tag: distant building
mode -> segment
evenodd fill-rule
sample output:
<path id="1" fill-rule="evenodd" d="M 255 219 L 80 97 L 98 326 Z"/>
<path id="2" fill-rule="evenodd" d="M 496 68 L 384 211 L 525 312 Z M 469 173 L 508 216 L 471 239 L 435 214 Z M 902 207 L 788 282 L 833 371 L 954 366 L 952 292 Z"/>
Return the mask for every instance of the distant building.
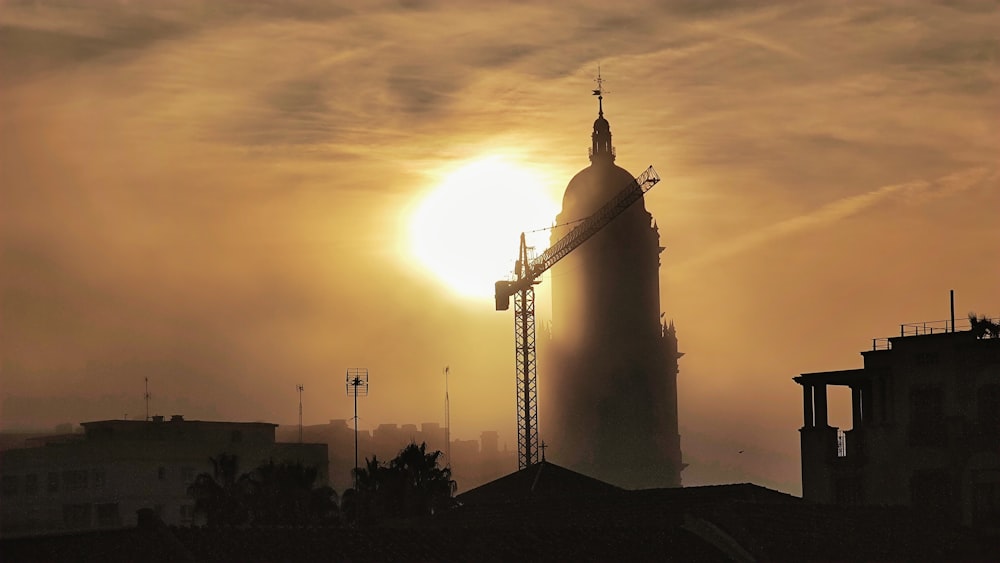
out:
<path id="1" fill-rule="evenodd" d="M 85 422 L 83 434 L 55 437 L 30 448 L 10 449 L 0 453 L 0 473 L 2 477 L 2 502 L 0 506 L 0 533 L 6 536 L 101 528 L 127 527 L 136 525 L 136 510 L 151 507 L 166 524 L 191 524 L 194 502 L 187 494 L 187 488 L 199 473 L 213 473 L 211 459 L 223 453 L 237 455 L 241 472 L 249 472 L 267 460 L 297 462 L 318 468 L 320 486 L 327 482 L 327 445 L 279 443 L 275 442 L 275 424 L 259 423 L 189 421 L 176 414 L 168 420 L 158 416 L 150 420 L 113 420 Z"/>
<path id="2" fill-rule="evenodd" d="M 793 379 L 803 388 L 804 425 L 801 429 L 802 482 L 804 499 L 828 503 L 863 505 L 901 505 L 925 508 L 950 520 L 983 529 L 1000 531 L 1000 339 L 971 331 L 948 332 L 945 326 L 924 323 L 902 326 L 900 336 L 874 340 L 872 350 L 862 352 L 864 368 L 803 374 Z M 827 386 L 849 386 L 852 397 L 852 428 L 844 431 L 828 424 Z"/>

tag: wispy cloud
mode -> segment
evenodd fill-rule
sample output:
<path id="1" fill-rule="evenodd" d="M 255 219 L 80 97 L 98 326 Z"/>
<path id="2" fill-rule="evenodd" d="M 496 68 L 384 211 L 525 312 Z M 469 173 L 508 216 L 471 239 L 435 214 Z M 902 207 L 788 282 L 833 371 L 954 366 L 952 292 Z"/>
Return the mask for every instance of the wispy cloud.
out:
<path id="1" fill-rule="evenodd" d="M 858 195 L 846 197 L 826 204 L 813 211 L 779 221 L 771 225 L 720 243 L 700 252 L 697 257 L 672 266 L 672 272 L 681 277 L 696 274 L 699 269 L 717 263 L 737 254 L 749 252 L 784 238 L 799 235 L 804 231 L 826 228 L 837 222 L 870 210 L 883 203 L 890 203 L 890 209 L 883 212 L 891 214 L 891 206 L 911 204 L 924 204 L 933 199 L 949 197 L 972 188 L 985 185 L 996 186 L 998 179 L 997 170 L 984 167 L 975 167 L 960 171 L 929 181 L 919 180 L 883 186 Z"/>

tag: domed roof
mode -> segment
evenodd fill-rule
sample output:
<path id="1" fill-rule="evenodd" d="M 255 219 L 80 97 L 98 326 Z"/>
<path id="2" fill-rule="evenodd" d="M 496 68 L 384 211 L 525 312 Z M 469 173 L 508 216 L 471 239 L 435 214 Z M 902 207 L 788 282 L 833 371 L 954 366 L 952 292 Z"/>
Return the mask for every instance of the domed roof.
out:
<path id="1" fill-rule="evenodd" d="M 576 174 L 569 183 L 564 193 L 562 205 L 561 220 L 568 221 L 584 218 L 595 212 L 616 194 L 632 182 L 634 177 L 631 173 L 608 160 L 601 160 L 593 163 Z"/>

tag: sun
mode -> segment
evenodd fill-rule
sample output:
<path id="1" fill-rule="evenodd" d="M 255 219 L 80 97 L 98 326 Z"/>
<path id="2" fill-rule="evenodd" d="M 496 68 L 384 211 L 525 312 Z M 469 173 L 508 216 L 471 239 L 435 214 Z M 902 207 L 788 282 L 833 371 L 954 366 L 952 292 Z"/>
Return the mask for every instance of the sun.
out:
<path id="1" fill-rule="evenodd" d="M 438 187 L 420 203 L 413 215 L 410 224 L 411 251 L 424 267 L 442 280 L 456 293 L 470 297 L 492 297 L 495 281 L 509 277 L 517 254 L 520 232 L 526 232 L 528 245 L 534 245 L 539 252 L 548 246 L 548 231 L 527 232 L 551 226 L 559 207 L 544 186 L 543 174 L 527 166 L 499 157 L 489 157 L 473 161 L 450 173 Z"/>

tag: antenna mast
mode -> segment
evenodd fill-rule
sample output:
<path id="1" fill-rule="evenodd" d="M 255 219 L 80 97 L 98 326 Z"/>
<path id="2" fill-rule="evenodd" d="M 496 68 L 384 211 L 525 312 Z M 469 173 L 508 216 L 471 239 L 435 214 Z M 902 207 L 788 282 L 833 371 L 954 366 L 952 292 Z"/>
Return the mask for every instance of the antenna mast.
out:
<path id="1" fill-rule="evenodd" d="M 301 444 L 303 440 L 303 429 L 302 412 L 303 414 L 302 405 L 302 393 L 305 387 L 301 384 L 296 385 L 299 401 L 299 429 L 299 443 Z"/>
<path id="2" fill-rule="evenodd" d="M 357 398 L 360 396 L 367 396 L 368 392 L 368 368 L 348 368 L 346 379 L 346 387 L 348 396 L 352 396 L 354 400 L 355 445 L 355 464 L 353 473 L 354 481 L 354 488 L 357 489 L 357 475 L 359 467 L 358 456 L 358 431 Z"/>
<path id="3" fill-rule="evenodd" d="M 451 443 L 450 436 L 450 409 L 449 386 L 448 382 L 449 378 L 450 367 L 445 365 L 444 372 L 446 383 L 445 420 L 446 455 L 449 467 L 452 461 L 451 456 L 451 451 L 450 447 Z"/>
<path id="4" fill-rule="evenodd" d="M 149 411 L 149 404 L 151 396 L 148 389 L 148 377 L 145 377 L 145 391 L 144 396 L 146 413 L 145 414 L 145 420 L 148 421 L 150 420 Z"/>

